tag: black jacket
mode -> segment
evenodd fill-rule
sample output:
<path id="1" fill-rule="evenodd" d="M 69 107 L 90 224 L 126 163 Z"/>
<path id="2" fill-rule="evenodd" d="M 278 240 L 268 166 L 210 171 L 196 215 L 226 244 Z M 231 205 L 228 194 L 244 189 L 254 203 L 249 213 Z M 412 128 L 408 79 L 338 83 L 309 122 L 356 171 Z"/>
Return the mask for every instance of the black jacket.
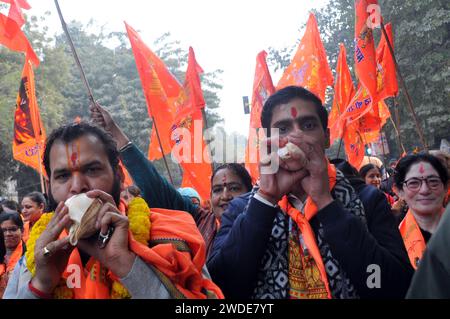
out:
<path id="1" fill-rule="evenodd" d="M 329 245 L 333 256 L 339 261 L 349 278 L 356 288 L 361 298 L 404 298 L 414 271 L 410 264 L 400 235 L 386 199 L 385 195 L 374 187 L 361 185 L 358 192 L 364 205 L 366 212 L 367 228 L 360 219 L 343 208 L 340 203 L 336 200 L 318 212 L 311 222 L 312 227 L 317 224 L 316 219 L 322 223 L 325 239 Z M 208 261 L 207 266 L 215 283 L 219 285 L 227 298 L 250 298 L 253 292 L 267 243 L 270 237 L 274 220 L 277 210 L 255 199 L 249 193 L 234 199 L 229 205 L 228 209 L 222 216 L 222 223 L 213 245 L 213 250 Z M 370 289 L 367 284 L 367 280 L 372 273 L 368 270 L 368 266 L 374 264 L 380 266 L 381 287 Z"/>

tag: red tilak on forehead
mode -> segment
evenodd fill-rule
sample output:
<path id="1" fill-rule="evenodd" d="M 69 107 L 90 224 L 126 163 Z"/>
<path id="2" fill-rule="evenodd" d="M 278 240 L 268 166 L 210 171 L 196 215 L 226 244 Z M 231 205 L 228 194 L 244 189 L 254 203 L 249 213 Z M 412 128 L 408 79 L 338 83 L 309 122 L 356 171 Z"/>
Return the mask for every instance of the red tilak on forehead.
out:
<path id="1" fill-rule="evenodd" d="M 422 162 L 419 167 L 419 171 L 422 175 L 425 171 L 423 164 Z"/>
<path id="2" fill-rule="evenodd" d="M 69 149 L 69 145 L 66 145 L 66 151 L 68 166 L 73 169 L 77 168 L 79 164 L 79 158 L 80 148 L 79 141 L 76 141 L 76 143 L 72 143 L 70 146 L 72 152 L 70 155 Z"/>
<path id="3" fill-rule="evenodd" d="M 291 107 L 291 114 L 293 118 L 296 118 L 298 113 L 296 108 L 295 107 Z"/>
<path id="4" fill-rule="evenodd" d="M 73 152 L 70 158 L 72 163 L 72 166 L 75 167 L 76 167 L 77 160 L 77 156 L 78 157 L 76 152 Z"/>

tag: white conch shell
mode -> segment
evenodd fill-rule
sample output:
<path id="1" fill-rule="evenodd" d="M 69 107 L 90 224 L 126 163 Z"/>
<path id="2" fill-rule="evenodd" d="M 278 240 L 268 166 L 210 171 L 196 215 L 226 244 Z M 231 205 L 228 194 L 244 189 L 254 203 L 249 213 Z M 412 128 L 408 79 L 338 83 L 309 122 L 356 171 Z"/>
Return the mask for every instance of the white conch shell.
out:
<path id="1" fill-rule="evenodd" d="M 299 161 L 293 166 L 295 166 L 295 170 L 298 170 L 302 168 L 307 165 L 307 158 L 304 152 L 296 145 L 290 142 L 289 142 L 282 148 L 278 149 L 278 156 L 283 160 L 294 159 Z"/>
<path id="2" fill-rule="evenodd" d="M 95 225 L 97 214 L 102 206 L 102 202 L 96 198 L 90 198 L 84 193 L 75 195 L 66 200 L 65 205 L 69 210 L 69 216 L 73 223 L 69 231 L 69 241 L 71 245 L 76 246 L 79 239 L 87 238 L 95 234 L 96 230 Z"/>

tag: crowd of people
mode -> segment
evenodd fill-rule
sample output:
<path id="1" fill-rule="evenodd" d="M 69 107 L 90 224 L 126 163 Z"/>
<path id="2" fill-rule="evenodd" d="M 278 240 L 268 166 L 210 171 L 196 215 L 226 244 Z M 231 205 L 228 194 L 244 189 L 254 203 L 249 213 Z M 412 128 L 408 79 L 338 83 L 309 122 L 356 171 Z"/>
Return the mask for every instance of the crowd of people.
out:
<path id="1" fill-rule="evenodd" d="M 210 198 L 202 198 L 194 188 L 176 188 L 161 175 L 138 147 L 128 138 L 106 110 L 98 104 L 91 106 L 91 121 L 67 124 L 53 131 L 46 141 L 43 163 L 48 180 L 46 194 L 35 191 L 23 197 L 20 205 L 12 200 L 2 200 L 0 208 L 0 295 L 4 298 L 227 298 L 281 299 L 414 298 L 450 298 L 449 213 L 445 211 L 449 198 L 450 155 L 441 152 L 410 154 L 389 163 L 388 169 L 379 161 L 370 161 L 358 169 L 345 160 L 326 158 L 325 149 L 329 146 L 328 115 L 320 100 L 303 87 L 289 86 L 274 93 L 264 104 L 261 119 L 262 126 L 269 132 L 276 127 L 266 144 L 290 142 L 300 148 L 307 160 L 277 158 L 280 167 L 275 171 L 263 172 L 264 166 L 271 166 L 271 160 L 260 160 L 260 179 L 254 182 L 243 165 L 229 162 L 216 167 L 211 177 Z M 80 193 L 101 200 L 102 206 L 95 219 L 95 235 L 78 241 L 75 247 L 70 243 L 68 235 L 72 224 L 64 201 Z M 131 176 L 134 184 L 125 188 L 120 160 Z"/>

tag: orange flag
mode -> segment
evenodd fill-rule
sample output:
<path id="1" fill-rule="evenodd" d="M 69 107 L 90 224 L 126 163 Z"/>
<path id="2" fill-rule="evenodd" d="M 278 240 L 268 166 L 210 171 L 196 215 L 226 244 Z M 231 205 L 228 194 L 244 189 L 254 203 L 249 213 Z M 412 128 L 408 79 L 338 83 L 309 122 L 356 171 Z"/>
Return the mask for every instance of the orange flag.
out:
<path id="1" fill-rule="evenodd" d="M 204 101 L 203 94 L 201 88 L 198 72 L 203 72 L 196 61 L 193 49 L 190 46 L 189 53 L 188 66 L 184 86 L 175 104 L 177 106 L 175 119 L 172 126 L 171 140 L 172 154 L 182 166 L 183 170 L 183 177 L 184 185 L 191 185 L 199 194 L 204 199 L 209 198 L 211 186 L 210 182 L 212 173 L 211 162 L 207 148 L 203 138 L 203 118 L 199 101 Z"/>
<path id="2" fill-rule="evenodd" d="M 342 137 L 344 122 L 340 121 L 340 117 L 345 111 L 345 109 L 355 94 L 355 90 L 346 58 L 346 50 L 344 44 L 341 43 L 336 70 L 336 79 L 334 87 L 334 97 L 332 106 L 328 120 L 328 127 L 330 130 L 330 140 L 331 144 L 338 138 Z"/>
<path id="3" fill-rule="evenodd" d="M 369 4 L 376 4 L 376 1 L 370 0 L 355 0 L 355 14 L 356 18 L 355 25 L 355 50 L 354 54 L 355 60 L 355 72 L 358 79 L 362 86 L 367 90 L 373 101 L 377 102 L 377 91 L 376 56 L 373 35 L 373 30 L 368 25 L 369 12 L 366 11 Z"/>
<path id="4" fill-rule="evenodd" d="M 360 85 L 354 97 L 347 107 L 345 111 L 342 115 L 342 120 L 348 119 L 349 122 L 355 121 L 368 112 L 378 102 L 377 87 L 377 69 L 375 48 L 372 29 L 368 25 L 369 13 L 367 10 L 368 5 L 378 3 L 374 0 L 355 0 L 355 50 L 354 54 L 355 64 L 355 72 L 360 84 Z"/>
<path id="5" fill-rule="evenodd" d="M 306 28 L 305 33 L 299 45 L 296 53 L 291 63 L 286 69 L 277 86 L 277 90 L 290 85 L 296 85 L 301 86 L 309 90 L 318 96 L 324 104 L 326 87 L 333 85 L 333 76 L 327 60 L 326 53 L 322 43 L 318 29 L 317 22 L 314 14 L 310 13 Z"/>
<path id="6" fill-rule="evenodd" d="M 24 15 L 23 17 L 22 9 L 26 9 L 27 10 L 31 9 L 31 7 L 27 2 L 26 0 L 0 0 L 0 2 L 10 3 L 10 7 L 8 17 L 16 22 L 19 27 L 22 27 L 25 22 Z"/>
<path id="7" fill-rule="evenodd" d="M 119 166 L 123 173 L 124 177 L 123 186 L 126 187 L 133 185 L 133 182 L 131 177 L 127 170 L 123 164 L 121 160 L 119 162 Z"/>
<path id="8" fill-rule="evenodd" d="M 267 52 L 262 51 L 257 55 L 254 81 L 253 85 L 252 104 L 250 118 L 250 125 L 245 157 L 245 165 L 255 183 L 259 177 L 259 169 L 258 165 L 259 161 L 259 141 L 263 132 L 258 128 L 261 128 L 261 114 L 263 106 L 269 96 L 273 94 L 275 90 L 269 70 L 266 61 Z"/>
<path id="9" fill-rule="evenodd" d="M 377 67 L 377 89 L 380 100 L 388 97 L 392 97 L 397 95 L 398 91 L 398 85 L 396 76 L 396 72 L 395 63 L 391 53 L 390 52 L 386 39 L 383 33 L 376 51 Z M 393 40 L 392 27 L 390 23 L 385 25 L 385 29 L 388 36 L 389 41 L 393 48 Z"/>
<path id="10" fill-rule="evenodd" d="M 253 184 L 257 182 L 259 178 L 259 169 L 260 147 L 260 142 L 266 137 L 262 128 L 254 128 L 250 127 L 249 132 L 246 149 L 245 158 L 245 166 L 247 170 L 252 178 Z"/>
<path id="11" fill-rule="evenodd" d="M 206 103 L 204 99 L 201 87 L 200 75 L 204 72 L 196 60 L 194 51 L 193 51 L 192 47 L 189 47 L 188 64 L 186 73 L 186 77 L 184 87 L 185 92 L 190 97 L 192 107 L 200 109 L 204 108 Z"/>
<path id="12" fill-rule="evenodd" d="M 33 168 L 39 173 L 45 174 L 42 168 L 41 157 L 46 137 L 45 130 L 42 124 L 35 94 L 34 75 L 32 65 L 30 60 L 26 60 L 23 70 L 19 92 L 17 99 L 14 120 L 14 136 L 12 144 L 13 152 L 13 158 Z"/>
<path id="13" fill-rule="evenodd" d="M 27 59 L 32 61 L 35 66 L 38 66 L 40 62 L 32 47 L 27 38 L 15 21 L 11 19 L 0 13 L 0 43 L 12 50 L 20 52 L 24 52 L 27 57 Z"/>
<path id="14" fill-rule="evenodd" d="M 175 102 L 179 95 L 181 90 L 181 86 L 174 76 L 170 72 L 165 65 L 144 43 L 136 31 L 125 22 L 126 27 L 135 59 L 138 72 L 140 76 L 141 82 L 146 100 L 148 113 L 153 122 L 153 126 L 148 156 L 150 160 L 156 160 L 162 158 L 162 154 L 168 154 L 171 150 L 171 128 L 175 112 Z"/>
<path id="15" fill-rule="evenodd" d="M 354 122 L 350 124 L 347 124 L 345 133 L 344 138 L 345 150 L 348 158 L 348 162 L 355 167 L 359 169 L 361 163 L 364 157 L 365 149 L 364 142 L 358 128 L 358 122 Z"/>
<path id="16" fill-rule="evenodd" d="M 381 39 L 376 52 L 377 66 L 377 93 L 379 101 L 359 118 L 360 133 L 363 135 L 363 139 L 366 144 L 378 141 L 380 137 L 380 132 L 390 115 L 389 109 L 384 101 L 385 98 L 397 95 L 398 89 L 394 60 L 389 50 L 385 37 L 382 35 Z M 392 32 L 391 25 L 387 23 L 386 30 L 390 42 L 392 43 Z"/>
<path id="17" fill-rule="evenodd" d="M 257 56 L 255 74 L 254 78 L 252 100 L 251 104 L 250 127 L 257 128 L 261 128 L 261 114 L 263 106 L 268 97 L 275 92 L 275 88 L 273 84 L 272 79 L 268 67 L 266 63 L 266 58 L 267 54 L 265 51 L 261 51 Z"/>

